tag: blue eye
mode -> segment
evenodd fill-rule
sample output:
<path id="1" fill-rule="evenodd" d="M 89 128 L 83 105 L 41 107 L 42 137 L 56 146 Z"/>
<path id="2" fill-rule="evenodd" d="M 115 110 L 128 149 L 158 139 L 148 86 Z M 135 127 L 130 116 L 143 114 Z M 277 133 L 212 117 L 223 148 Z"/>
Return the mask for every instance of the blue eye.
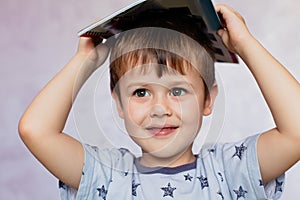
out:
<path id="1" fill-rule="evenodd" d="M 173 96 L 181 96 L 185 94 L 186 94 L 186 90 L 181 88 L 173 88 L 172 90 L 171 88 L 170 95 Z"/>
<path id="2" fill-rule="evenodd" d="M 133 95 L 139 97 L 145 97 L 150 96 L 150 92 L 146 89 L 138 89 L 134 91 Z"/>

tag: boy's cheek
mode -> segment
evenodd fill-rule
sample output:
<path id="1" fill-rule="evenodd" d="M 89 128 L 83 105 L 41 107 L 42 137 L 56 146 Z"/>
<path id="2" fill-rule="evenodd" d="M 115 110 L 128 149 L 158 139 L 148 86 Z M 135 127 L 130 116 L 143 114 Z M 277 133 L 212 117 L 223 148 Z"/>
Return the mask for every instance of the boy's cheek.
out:
<path id="1" fill-rule="evenodd" d="M 124 119 L 124 112 L 123 107 L 120 102 L 119 100 L 114 98 L 115 101 L 118 114 L 121 119 Z"/>
<path id="2" fill-rule="evenodd" d="M 129 105 L 125 116 L 127 121 L 128 121 L 136 126 L 141 126 L 145 120 L 145 119 L 147 116 L 147 107 L 141 106 L 138 104 L 132 104 L 130 105 Z"/>
<path id="3" fill-rule="evenodd" d="M 184 102 L 180 104 L 182 116 L 187 116 L 185 117 L 192 116 L 199 118 L 201 115 L 202 117 L 203 105 L 203 101 L 200 100 L 203 100 L 195 97 L 190 97 L 192 98 L 188 101 Z"/>

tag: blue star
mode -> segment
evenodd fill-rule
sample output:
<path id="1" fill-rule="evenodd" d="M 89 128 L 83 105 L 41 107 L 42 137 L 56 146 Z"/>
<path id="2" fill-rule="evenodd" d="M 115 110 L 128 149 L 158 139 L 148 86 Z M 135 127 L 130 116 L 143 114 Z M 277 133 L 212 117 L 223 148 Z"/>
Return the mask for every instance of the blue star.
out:
<path id="1" fill-rule="evenodd" d="M 281 182 L 276 179 L 275 193 L 280 192 L 282 192 L 282 188 L 283 182 Z"/>
<path id="2" fill-rule="evenodd" d="M 243 153 L 247 150 L 247 147 L 243 145 L 245 144 L 243 143 L 242 142 L 241 146 L 235 146 L 235 152 L 236 150 L 235 154 L 231 157 L 233 157 L 237 156 L 241 161 Z"/>
<path id="3" fill-rule="evenodd" d="M 194 177 L 190 176 L 189 172 L 187 175 L 184 175 L 185 179 L 185 181 L 192 181 L 192 178 Z"/>
<path id="4" fill-rule="evenodd" d="M 121 151 L 122 156 L 124 156 L 128 151 L 128 149 L 124 148 L 119 148 L 120 153 Z"/>
<path id="5" fill-rule="evenodd" d="M 224 196 L 223 196 L 222 192 L 218 191 L 220 192 L 217 192 L 218 196 L 219 194 L 222 199 L 223 200 L 224 200 Z"/>
<path id="6" fill-rule="evenodd" d="M 106 191 L 104 186 L 103 184 L 101 188 L 97 188 L 97 189 L 99 193 L 99 197 L 100 197 L 104 200 L 106 200 L 107 190 Z"/>
<path id="7" fill-rule="evenodd" d="M 126 171 L 122 173 L 124 174 L 122 175 L 126 176 L 130 173 L 127 171 Z"/>
<path id="8" fill-rule="evenodd" d="M 63 183 L 63 182 L 59 180 L 59 189 L 62 188 L 65 190 L 67 189 L 67 185 L 66 187 L 65 183 Z"/>
<path id="9" fill-rule="evenodd" d="M 237 196 L 237 200 L 242 197 L 245 199 L 246 192 L 247 194 L 248 192 L 241 187 L 243 186 L 240 186 L 238 190 L 233 190 L 234 192 Z"/>
<path id="10" fill-rule="evenodd" d="M 220 175 L 221 182 L 225 181 L 224 180 L 221 172 L 218 172 L 219 177 Z"/>
<path id="11" fill-rule="evenodd" d="M 208 181 L 207 178 L 201 175 L 200 177 L 196 177 L 200 180 L 201 186 L 202 191 L 205 187 L 209 187 Z"/>
<path id="12" fill-rule="evenodd" d="M 91 146 L 91 147 L 96 153 L 98 151 L 98 147 L 96 146 Z"/>
<path id="13" fill-rule="evenodd" d="M 209 149 L 208 150 L 209 153 L 214 153 L 215 151 L 215 149 L 213 148 Z"/>
<path id="14" fill-rule="evenodd" d="M 141 184 L 135 184 L 135 180 L 133 180 L 132 183 L 132 194 L 133 196 L 137 196 L 136 189 L 137 191 L 137 187 Z"/>
<path id="15" fill-rule="evenodd" d="M 175 189 L 176 191 L 176 187 L 173 188 L 169 182 L 167 187 L 163 187 L 161 188 L 164 192 L 164 193 L 163 197 L 168 196 L 172 197 L 173 198 L 174 198 L 173 193 Z"/>

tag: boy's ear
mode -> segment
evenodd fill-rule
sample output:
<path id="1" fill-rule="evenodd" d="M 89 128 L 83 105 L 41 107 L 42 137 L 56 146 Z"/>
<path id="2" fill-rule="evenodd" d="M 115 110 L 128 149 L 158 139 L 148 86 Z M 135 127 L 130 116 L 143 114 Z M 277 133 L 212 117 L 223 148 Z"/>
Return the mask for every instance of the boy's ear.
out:
<path id="1" fill-rule="evenodd" d="M 210 115 L 212 112 L 215 100 L 218 93 L 218 88 L 217 84 L 214 84 L 212 88 L 209 90 L 209 94 L 206 95 L 206 98 L 204 104 L 203 115 L 206 116 Z"/>
<path id="2" fill-rule="evenodd" d="M 124 115 L 123 108 L 121 103 L 121 99 L 120 99 L 118 94 L 114 91 L 112 91 L 111 94 L 113 98 L 115 101 L 118 113 L 120 118 L 124 119 Z"/>

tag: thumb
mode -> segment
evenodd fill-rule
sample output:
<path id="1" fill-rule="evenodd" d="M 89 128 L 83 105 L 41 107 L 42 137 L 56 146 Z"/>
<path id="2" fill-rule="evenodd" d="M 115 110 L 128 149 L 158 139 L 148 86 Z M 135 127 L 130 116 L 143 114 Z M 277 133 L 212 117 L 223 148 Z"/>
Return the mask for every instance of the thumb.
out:
<path id="1" fill-rule="evenodd" d="M 228 48 L 230 51 L 230 46 L 229 35 L 228 31 L 225 29 L 219 29 L 217 32 L 217 34 L 221 39 L 226 48 Z"/>
<path id="2" fill-rule="evenodd" d="M 97 59 L 96 60 L 97 65 L 102 65 L 105 61 L 108 56 L 109 52 L 109 48 L 104 44 L 100 44 L 95 47 L 95 52 L 97 56 L 93 59 Z"/>
<path id="3" fill-rule="evenodd" d="M 88 68 L 92 70 L 93 71 L 95 70 L 102 65 L 105 61 L 108 55 L 109 51 L 109 50 L 106 45 L 102 44 L 100 44 L 95 47 L 94 48 L 89 54 L 86 58 L 83 63 L 84 64 L 84 68 Z"/>
<path id="4" fill-rule="evenodd" d="M 107 57 L 109 51 L 106 45 L 102 44 L 100 44 L 95 47 L 94 48 L 90 53 L 87 59 L 88 59 L 89 62 L 93 63 L 97 63 L 97 65 L 99 65 L 103 64 L 105 60 Z"/>
<path id="5" fill-rule="evenodd" d="M 225 31 L 225 30 L 221 28 L 222 29 L 217 30 L 217 34 L 221 39 L 223 35 Z"/>

